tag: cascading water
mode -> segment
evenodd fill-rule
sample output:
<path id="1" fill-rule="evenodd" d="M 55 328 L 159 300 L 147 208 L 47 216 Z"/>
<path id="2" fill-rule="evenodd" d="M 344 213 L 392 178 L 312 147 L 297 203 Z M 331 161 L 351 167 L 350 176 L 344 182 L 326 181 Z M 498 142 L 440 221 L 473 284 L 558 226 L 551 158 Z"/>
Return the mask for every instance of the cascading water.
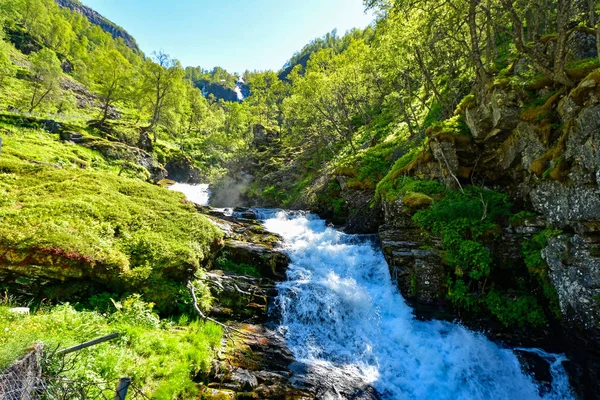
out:
<path id="1" fill-rule="evenodd" d="M 511 350 L 500 348 L 481 334 L 475 333 L 459 325 L 438 321 L 418 322 L 390 278 L 388 267 L 381 251 L 369 238 L 345 234 L 326 226 L 325 222 L 311 215 L 305 214 L 259 210 L 259 214 L 267 229 L 283 236 L 285 249 L 291 258 L 287 281 L 279 285 L 278 303 L 282 318 L 280 328 L 297 360 L 325 371 L 337 371 L 339 375 L 374 387 L 384 399 L 573 399 L 562 363 L 561 356 L 550 355 L 538 350 L 530 350 L 550 360 L 553 377 L 552 388 L 544 390 L 538 387 L 529 376 L 522 372 L 519 361 Z M 336 375 L 325 372 L 328 378 Z"/>
<path id="2" fill-rule="evenodd" d="M 169 187 L 170 190 L 178 192 L 185 194 L 187 199 L 192 202 L 206 207 L 209 203 L 211 193 L 208 184 L 203 184 L 195 185 L 179 183 L 175 183 Z"/>

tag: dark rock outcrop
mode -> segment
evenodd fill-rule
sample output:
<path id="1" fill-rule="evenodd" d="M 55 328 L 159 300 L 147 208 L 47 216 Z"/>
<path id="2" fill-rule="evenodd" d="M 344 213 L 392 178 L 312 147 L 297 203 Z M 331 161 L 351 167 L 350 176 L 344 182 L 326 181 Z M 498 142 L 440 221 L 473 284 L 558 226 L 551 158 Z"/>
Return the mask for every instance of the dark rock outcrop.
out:
<path id="1" fill-rule="evenodd" d="M 194 184 L 198 184 L 202 183 L 201 175 L 199 170 L 194 166 L 193 162 L 190 158 L 186 157 L 178 157 L 180 158 L 173 159 L 167 162 L 165 168 L 168 173 L 168 178 L 177 182 L 183 183 Z"/>
<path id="2" fill-rule="evenodd" d="M 545 100 L 545 105 L 525 108 L 523 104 L 532 98 L 517 89 L 500 83 L 491 88 L 463 115 L 472 135 L 467 142 L 439 135 L 432 135 L 426 154 L 412 168 L 411 173 L 420 177 L 444 179 L 450 185 L 458 178 L 466 184 L 482 181 L 487 186 L 507 191 L 516 205 L 540 213 L 546 220 L 540 225 L 530 227 L 530 232 L 505 232 L 496 243 L 490 243 L 489 249 L 514 247 L 517 253 L 515 262 L 519 262 L 518 247 L 531 233 L 550 227 L 561 230 L 562 234 L 551 238 L 542 254 L 547 263 L 550 280 L 556 290 L 563 318 L 561 323 L 567 354 L 575 363 L 583 367 L 575 383 L 577 389 L 584 397 L 599 398 L 596 390 L 600 377 L 600 309 L 600 149 L 600 74 L 596 70 L 585 77 L 571 91 L 540 89 L 535 94 Z M 580 54 L 587 54 L 585 49 L 580 51 L 572 47 Z M 468 176 L 461 175 L 461 171 L 469 171 Z"/>
<path id="3" fill-rule="evenodd" d="M 439 240 L 423 231 L 412 223 L 410 211 L 407 206 L 403 204 L 402 199 L 383 204 L 386 224 L 379 227 L 379 236 L 382 247 L 392 278 L 397 284 L 404 298 L 417 307 L 442 306 L 445 302 L 444 298 L 446 275 L 443 259 L 438 255 L 441 248 Z"/>
<path id="4" fill-rule="evenodd" d="M 139 148 L 130 146 L 119 142 L 112 142 L 105 140 L 89 140 L 84 143 L 85 147 L 95 150 L 101 153 L 104 157 L 115 160 L 119 160 L 123 162 L 130 162 L 147 170 L 151 178 L 155 181 L 159 181 L 163 179 L 167 176 L 167 172 L 160 163 L 159 164 L 151 154 Z"/>

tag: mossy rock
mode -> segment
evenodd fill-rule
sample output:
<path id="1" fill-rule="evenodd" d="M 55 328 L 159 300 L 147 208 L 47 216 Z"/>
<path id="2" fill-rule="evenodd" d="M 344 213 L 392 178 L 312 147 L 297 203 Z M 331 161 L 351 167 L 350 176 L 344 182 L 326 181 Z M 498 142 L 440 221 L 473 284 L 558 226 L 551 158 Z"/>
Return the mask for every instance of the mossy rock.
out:
<path id="1" fill-rule="evenodd" d="M 426 208 L 434 204 L 434 200 L 429 196 L 425 194 L 416 192 L 408 192 L 402 199 L 403 204 L 407 206 L 412 209 L 417 210 L 421 209 Z"/>

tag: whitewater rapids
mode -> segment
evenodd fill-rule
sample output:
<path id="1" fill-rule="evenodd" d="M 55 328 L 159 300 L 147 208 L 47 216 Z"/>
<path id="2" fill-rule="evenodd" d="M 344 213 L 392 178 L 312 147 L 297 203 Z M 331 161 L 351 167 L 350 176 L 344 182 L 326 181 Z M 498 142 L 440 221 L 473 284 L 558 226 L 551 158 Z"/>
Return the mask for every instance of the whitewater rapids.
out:
<path id="1" fill-rule="evenodd" d="M 326 225 L 325 221 L 309 214 L 267 210 L 258 210 L 267 229 L 282 236 L 284 249 L 291 259 L 286 281 L 280 284 L 277 301 L 281 315 L 280 330 L 297 360 L 325 371 L 334 369 L 354 381 L 373 386 L 383 399 L 574 399 L 570 391 L 567 376 L 561 364 L 565 356 L 549 354 L 536 349 L 529 349 L 549 360 L 554 380 L 551 391 L 542 391 L 531 378 L 522 372 L 518 359 L 510 349 L 501 348 L 481 334 L 473 332 L 460 325 L 438 321 L 418 321 L 390 278 L 388 267 L 380 249 L 370 237 L 344 234 Z"/>

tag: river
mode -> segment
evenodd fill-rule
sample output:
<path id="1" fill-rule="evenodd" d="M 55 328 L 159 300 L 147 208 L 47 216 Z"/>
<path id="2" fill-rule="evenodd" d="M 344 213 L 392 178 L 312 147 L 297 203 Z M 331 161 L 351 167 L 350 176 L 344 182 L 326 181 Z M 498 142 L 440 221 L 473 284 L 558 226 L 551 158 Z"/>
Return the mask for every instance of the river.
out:
<path id="1" fill-rule="evenodd" d="M 305 364 L 315 366 L 314 371 L 335 371 L 347 381 L 370 385 L 385 399 L 573 399 L 562 361 L 566 359 L 561 355 L 550 354 L 538 349 L 528 349 L 549 361 L 553 378 L 551 388 L 541 388 L 527 375 L 522 372 L 520 363 L 511 349 L 500 347 L 481 334 L 457 324 L 439 321 L 418 321 L 392 281 L 384 256 L 374 237 L 345 234 L 329 226 L 318 217 L 307 213 L 272 210 L 256 210 L 267 229 L 283 237 L 283 249 L 291 259 L 286 281 L 279 285 L 277 303 L 281 317 L 279 329 L 296 359 Z"/>

